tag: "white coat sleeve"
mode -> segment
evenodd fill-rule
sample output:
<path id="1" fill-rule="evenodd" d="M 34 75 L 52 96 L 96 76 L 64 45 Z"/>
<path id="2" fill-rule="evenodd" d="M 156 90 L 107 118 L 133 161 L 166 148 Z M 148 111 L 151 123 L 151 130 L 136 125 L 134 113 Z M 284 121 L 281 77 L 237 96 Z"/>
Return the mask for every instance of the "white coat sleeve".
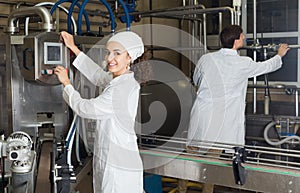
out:
<path id="1" fill-rule="evenodd" d="M 85 99 L 81 98 L 80 94 L 76 91 L 72 85 L 66 85 L 63 92 L 63 97 L 64 99 L 75 113 L 79 116 L 83 118 L 94 119 L 104 119 L 109 118 L 113 114 L 112 101 L 112 89 L 106 89 L 106 92 L 103 92 L 102 94 L 95 98 L 91 99 Z"/>
<path id="2" fill-rule="evenodd" d="M 249 58 L 250 60 L 247 70 L 245 70 L 247 73 L 249 78 L 252 77 L 261 75 L 267 73 L 272 72 L 279 69 L 282 65 L 282 61 L 280 56 L 278 55 L 275 56 L 265 61 L 261 62 L 256 62 Z"/>
<path id="3" fill-rule="evenodd" d="M 97 64 L 90 58 L 85 54 L 82 52 L 80 52 L 80 53 L 73 62 L 73 64 L 89 81 L 98 86 L 105 85 L 111 81 L 112 80 L 112 76 L 111 73 L 105 71 Z"/>
<path id="4" fill-rule="evenodd" d="M 205 56 L 202 56 L 199 61 L 198 61 L 193 74 L 193 81 L 196 86 L 199 86 L 202 80 L 203 74 L 202 74 L 203 72 L 201 70 L 202 66 Z"/>

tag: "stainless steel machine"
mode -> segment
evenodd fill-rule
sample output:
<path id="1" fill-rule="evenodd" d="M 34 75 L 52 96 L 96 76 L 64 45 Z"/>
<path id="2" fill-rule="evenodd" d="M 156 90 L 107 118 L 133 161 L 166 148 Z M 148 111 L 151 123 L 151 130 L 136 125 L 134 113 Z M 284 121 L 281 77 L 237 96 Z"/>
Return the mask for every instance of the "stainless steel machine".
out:
<path id="1" fill-rule="evenodd" d="M 59 85 L 60 83 L 57 78 L 54 74 L 54 69 L 57 65 L 61 65 L 68 68 L 69 62 L 69 56 L 68 49 L 64 46 L 62 42 L 59 42 L 59 34 L 52 32 L 46 32 L 40 33 L 31 34 L 24 37 L 23 41 L 22 50 L 22 63 L 18 64 L 20 65 L 21 73 L 25 80 L 32 83 L 35 83 L 47 86 L 52 86 Z"/>
<path id="2" fill-rule="evenodd" d="M 140 33 L 149 52 L 158 52 L 170 51 L 180 55 L 180 64 L 178 68 L 169 64 L 163 59 L 154 57 L 149 60 L 153 77 L 142 83 L 138 119 L 138 133 L 141 156 L 143 160 L 145 172 L 176 178 L 254 191 L 278 193 L 298 191 L 300 179 L 298 130 L 300 123 L 298 115 L 298 88 L 284 85 L 275 85 L 272 89 L 286 89 L 295 98 L 295 104 L 292 108 L 295 114 L 288 116 L 282 114 L 277 116 L 256 114 L 256 111 L 247 115 L 247 143 L 243 151 L 232 144 L 214 144 L 213 148 L 225 150 L 221 155 L 205 155 L 205 151 L 189 153 L 185 150 L 187 128 L 190 110 L 195 91 L 189 79 L 198 58 L 208 51 L 206 20 L 206 14 L 217 14 L 219 18 L 218 28 L 222 27 L 223 12 L 229 12 L 230 24 L 239 24 L 241 1 L 234 1 L 233 7 L 207 8 L 194 2 L 193 5 L 161 10 L 153 10 L 139 13 L 138 16 L 188 20 L 189 35 L 186 39 L 183 31 L 156 24 L 136 26 L 131 29 Z M 70 111 L 62 97 L 62 86 L 52 71 L 58 64 L 67 67 L 74 86 L 85 99 L 97 96 L 103 89 L 94 86 L 82 75 L 73 69 L 70 63 L 72 59 L 68 50 L 59 40 L 59 34 L 53 31 L 55 26 L 49 11 L 41 7 L 31 7 L 14 10 L 10 15 L 5 30 L 8 33 L 0 38 L 0 119 L 0 125 L 5 131 L 5 136 L 11 136 L 6 140 L 0 140 L 1 144 L 8 144 L 8 154 L 10 159 L 6 159 L 6 170 L 11 172 L 1 179 L 12 179 L 9 190 L 15 193 L 40 191 L 44 188 L 40 180 L 49 181 L 50 174 L 52 192 L 69 192 L 75 190 L 77 185 L 91 169 L 86 163 L 91 163 L 90 155 L 92 155 L 95 121 L 82 119 Z M 75 36 L 75 43 L 100 66 L 104 58 L 105 40 L 100 37 L 91 37 Z M 40 17 L 39 31 L 25 35 L 19 31 L 17 23 L 19 19 L 35 15 Z M 256 52 L 270 47 L 255 45 L 246 49 Z M 72 144 L 76 145 L 76 165 L 72 165 Z M 81 157 L 79 149 L 85 151 L 87 160 Z M 251 88 L 259 89 L 260 85 L 254 82 Z M 49 155 L 51 151 L 51 159 L 40 159 L 45 155 Z M 181 73 L 182 68 L 186 70 L 188 75 Z M 180 66 L 184 61 L 189 65 Z M 37 176 L 37 172 L 47 176 Z M 256 109 L 256 97 L 253 104 Z M 265 108 L 269 107 L 267 99 Z M 294 44 L 293 49 L 300 47 Z M 264 84 L 261 89 L 267 89 Z M 168 36 L 164 37 L 162 31 Z"/>
<path id="3" fill-rule="evenodd" d="M 3 128 L 6 136 L 16 132 L 24 132 L 31 141 L 33 145 L 28 148 L 34 152 L 33 156 L 28 156 L 31 160 L 27 166 L 27 170 L 19 171 L 13 169 L 14 165 L 8 170 L 12 171 L 12 179 L 11 189 L 15 192 L 34 192 L 36 183 L 38 161 L 41 154 L 43 143 L 48 142 L 52 143 L 53 138 L 62 139 L 69 127 L 69 111 L 67 105 L 63 102 L 62 93 L 62 88 L 52 70 L 58 65 L 62 65 L 69 69 L 69 55 L 66 48 L 59 40 L 59 34 L 52 32 L 53 26 L 52 18 L 47 9 L 40 7 L 33 7 L 31 8 L 23 8 L 12 12 L 8 20 L 8 26 L 5 31 L 9 34 L 1 36 L 1 80 L 0 102 L 1 100 L 1 128 Z M 20 33 L 16 22 L 21 18 L 25 18 L 33 15 L 41 17 L 41 32 L 25 36 Z M 14 149 L 12 145 L 10 157 L 16 160 L 19 159 L 17 155 L 25 160 L 25 154 L 22 150 Z M 25 181 L 28 187 L 20 187 Z"/>

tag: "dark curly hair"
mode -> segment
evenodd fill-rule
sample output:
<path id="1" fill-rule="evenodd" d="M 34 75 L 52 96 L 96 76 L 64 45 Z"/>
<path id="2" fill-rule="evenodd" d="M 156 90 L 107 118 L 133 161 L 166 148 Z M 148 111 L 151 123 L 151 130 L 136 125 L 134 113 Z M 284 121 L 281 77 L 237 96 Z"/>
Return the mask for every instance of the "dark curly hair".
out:
<path id="1" fill-rule="evenodd" d="M 141 84 L 142 84 L 146 83 L 152 79 L 153 71 L 152 72 L 152 67 L 148 60 L 151 58 L 151 54 L 150 52 L 146 50 L 143 55 L 136 59 L 134 62 L 131 66 L 131 71 L 135 72 L 134 73 L 135 79 Z"/>

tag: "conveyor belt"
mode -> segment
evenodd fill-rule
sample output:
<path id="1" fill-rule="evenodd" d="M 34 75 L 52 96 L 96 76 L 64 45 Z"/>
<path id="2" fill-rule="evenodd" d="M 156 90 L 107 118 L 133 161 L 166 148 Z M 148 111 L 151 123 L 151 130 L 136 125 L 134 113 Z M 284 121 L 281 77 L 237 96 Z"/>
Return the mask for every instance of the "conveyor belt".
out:
<path id="1" fill-rule="evenodd" d="M 209 183 L 229 187 L 260 192 L 281 193 L 285 192 L 290 193 L 299 192 L 300 188 L 300 167 L 298 161 L 286 161 L 283 159 L 276 160 L 270 159 L 261 159 L 261 157 L 251 157 L 243 165 L 246 170 L 246 183 L 243 185 L 237 185 L 235 182 L 232 165 L 232 154 L 228 154 L 225 158 L 222 152 L 220 159 L 219 156 L 203 156 L 203 154 L 195 154 L 182 153 L 185 151 L 175 151 L 170 147 L 155 147 L 148 148 L 147 145 L 140 148 L 140 152 L 146 172 L 175 178 L 188 180 L 205 183 Z M 289 157 L 288 159 L 295 158 L 289 156 L 294 156 L 298 160 L 299 151 L 287 150 L 287 151 L 279 149 L 273 148 L 260 149 L 260 147 L 252 148 L 248 147 L 248 151 L 256 151 L 265 154 L 272 155 L 281 154 Z"/>
<path id="2" fill-rule="evenodd" d="M 290 193 L 299 191 L 300 187 L 300 170 L 288 169 L 283 168 L 251 164 L 246 163 L 244 166 L 247 172 L 247 177 L 246 184 L 242 186 L 235 184 L 231 162 L 217 159 L 215 158 L 208 158 L 189 155 L 184 155 L 176 153 L 163 152 L 158 150 L 145 150 L 141 149 L 140 152 L 143 160 L 145 171 L 150 173 L 182 179 L 200 182 L 211 183 L 222 186 L 261 192 L 280 193 L 288 192 Z"/>
<path id="3" fill-rule="evenodd" d="M 251 146 L 247 145 L 239 148 L 244 148 L 248 155 L 245 163 L 242 164 L 246 171 L 246 182 L 242 185 L 238 185 L 235 180 L 232 167 L 233 159 L 236 155 L 234 150 L 239 145 L 204 141 L 198 141 L 202 148 L 198 150 L 186 150 L 186 139 L 184 138 L 149 135 L 140 135 L 141 142 L 140 145 L 140 152 L 146 172 L 180 179 L 184 179 L 198 182 L 215 184 L 221 186 L 260 192 L 280 193 L 289 192 L 287 193 L 299 192 L 300 188 L 300 150 L 287 149 L 259 146 Z M 207 152 L 208 149 L 223 150 L 222 154 Z"/>

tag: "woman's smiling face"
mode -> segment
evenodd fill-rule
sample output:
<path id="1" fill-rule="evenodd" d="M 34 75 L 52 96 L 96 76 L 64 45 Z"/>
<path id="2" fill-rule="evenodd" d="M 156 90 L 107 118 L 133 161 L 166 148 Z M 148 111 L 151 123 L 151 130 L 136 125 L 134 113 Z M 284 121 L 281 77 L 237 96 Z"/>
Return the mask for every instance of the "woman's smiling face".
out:
<path id="1" fill-rule="evenodd" d="M 113 77 L 116 77 L 123 74 L 128 72 L 129 70 L 129 68 L 128 68 L 130 64 L 131 58 L 128 54 L 128 53 L 125 49 L 121 44 L 117 42 L 111 41 L 112 42 L 108 42 L 106 46 L 106 52 L 105 59 L 107 63 L 108 70 L 113 74 Z"/>

